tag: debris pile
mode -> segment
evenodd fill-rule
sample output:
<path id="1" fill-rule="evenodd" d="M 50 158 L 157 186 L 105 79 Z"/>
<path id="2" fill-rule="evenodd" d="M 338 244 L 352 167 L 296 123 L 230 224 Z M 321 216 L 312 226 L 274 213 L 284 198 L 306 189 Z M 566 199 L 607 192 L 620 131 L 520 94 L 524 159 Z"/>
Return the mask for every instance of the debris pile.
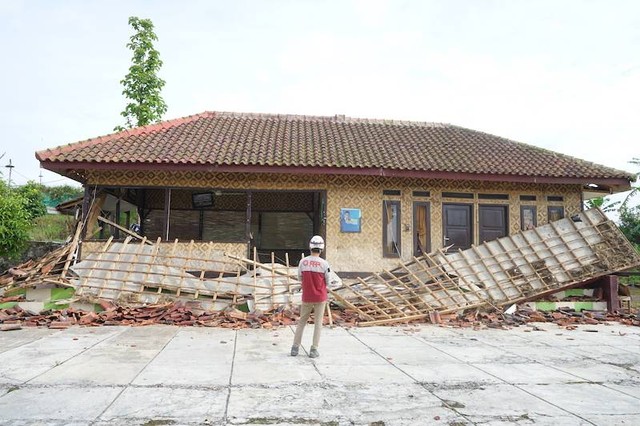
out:
<path id="1" fill-rule="evenodd" d="M 78 224 L 71 242 L 36 261 L 27 262 L 0 275 L 0 324 L 7 327 L 38 325 L 56 328 L 70 325 L 161 324 L 266 328 L 290 324 L 298 317 L 293 309 L 301 302 L 296 268 L 290 266 L 287 257 L 284 264 L 258 262 L 255 250 L 253 260 L 221 253 L 211 244 L 153 242 L 126 229 L 120 229 L 128 236 L 122 241 L 107 240 L 98 250 L 77 259 L 82 225 Z M 609 317 L 585 313 L 577 314 L 561 313 L 557 319 L 527 308 L 502 315 L 502 307 L 542 298 L 616 272 L 640 265 L 640 256 L 615 225 L 598 209 L 591 209 L 571 219 L 565 219 L 453 253 L 442 250 L 401 263 L 397 268 L 343 283 L 335 274 L 330 291 L 335 305 L 331 319 L 342 325 L 383 325 L 428 320 L 452 325 L 501 327 L 542 320 L 566 324 L 605 320 Z M 35 307 L 30 293 L 52 287 L 50 302 Z M 635 326 L 637 318 L 620 318 Z M 113 226 L 119 226 L 103 218 L 98 218 Z"/>
<path id="2" fill-rule="evenodd" d="M 610 322 L 616 322 L 631 326 L 640 326 L 640 315 L 631 313 L 626 314 L 601 311 L 587 311 L 577 312 L 571 309 L 562 309 L 550 312 L 537 311 L 524 308 L 520 308 L 512 314 L 506 314 L 495 311 L 482 311 L 478 309 L 469 311 L 459 314 L 437 314 L 430 317 L 431 322 L 448 327 L 482 329 L 486 328 L 507 329 L 533 323 L 543 322 L 556 324 L 560 327 L 570 330 L 576 329 L 578 325 L 592 325 Z"/>
<path id="3" fill-rule="evenodd" d="M 222 311 L 205 311 L 196 306 L 192 307 L 187 303 L 175 303 L 135 307 L 116 306 L 108 302 L 103 302 L 104 310 L 99 312 L 86 311 L 70 308 L 54 311 L 48 311 L 37 313 L 26 310 L 18 306 L 11 308 L 0 310 L 0 331 L 7 331 L 20 329 L 24 327 L 45 327 L 53 329 L 63 329 L 74 325 L 89 326 L 113 326 L 120 325 L 143 326 L 157 324 L 188 326 L 218 327 L 235 329 L 248 328 L 262 328 L 267 329 L 291 325 L 295 323 L 299 317 L 299 313 L 296 309 L 280 308 L 265 312 L 255 312 L 249 313 L 234 309 Z M 350 326 L 355 325 L 356 319 L 354 315 L 348 313 L 341 313 L 334 310 L 331 315 L 333 323 L 343 326 Z M 324 323 L 328 323 L 329 319 L 323 318 Z"/>

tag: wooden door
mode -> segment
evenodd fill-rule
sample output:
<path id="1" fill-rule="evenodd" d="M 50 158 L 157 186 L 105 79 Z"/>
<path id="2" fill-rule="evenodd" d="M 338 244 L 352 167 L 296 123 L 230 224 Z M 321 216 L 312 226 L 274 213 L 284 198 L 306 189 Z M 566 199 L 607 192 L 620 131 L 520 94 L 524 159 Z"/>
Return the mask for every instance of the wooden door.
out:
<path id="1" fill-rule="evenodd" d="M 499 205 L 479 205 L 479 241 L 480 243 L 493 240 L 508 235 L 508 210 L 507 206 Z"/>
<path id="2" fill-rule="evenodd" d="M 430 206 L 429 202 L 421 202 L 413 202 L 413 251 L 415 256 L 420 256 L 424 254 L 428 254 L 431 250 L 430 231 Z"/>
<path id="3" fill-rule="evenodd" d="M 473 240 L 472 215 L 472 204 L 443 204 L 443 244 L 445 247 L 453 245 L 452 249 L 466 249 L 471 247 Z"/>

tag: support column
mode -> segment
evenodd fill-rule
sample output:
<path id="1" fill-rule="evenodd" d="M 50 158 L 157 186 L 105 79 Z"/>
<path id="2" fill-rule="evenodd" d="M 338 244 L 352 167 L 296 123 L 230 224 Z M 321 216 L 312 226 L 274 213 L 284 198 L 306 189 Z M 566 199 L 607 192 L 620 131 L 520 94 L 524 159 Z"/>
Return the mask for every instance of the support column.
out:
<path id="1" fill-rule="evenodd" d="M 252 254 L 252 243 L 253 239 L 251 233 L 252 209 L 252 191 L 248 191 L 247 194 L 246 217 L 245 228 L 245 233 L 247 244 L 247 258 L 251 258 Z"/>
<path id="2" fill-rule="evenodd" d="M 81 228 L 80 239 L 78 246 L 77 260 L 80 261 L 82 258 L 81 254 L 82 250 L 82 243 L 85 239 L 87 234 L 87 222 L 89 215 L 89 209 L 91 204 L 91 200 L 95 200 L 96 188 L 95 186 L 92 188 L 85 184 L 84 189 L 84 193 L 82 205 L 81 209 L 80 224 Z"/>
<path id="3" fill-rule="evenodd" d="M 608 312 L 612 313 L 620 310 L 621 307 L 620 302 L 618 295 L 619 278 L 615 275 L 608 275 L 601 279 L 601 284 L 603 291 L 603 295 L 607 302 L 607 308 Z"/>
<path id="4" fill-rule="evenodd" d="M 169 241 L 169 228 L 170 216 L 171 194 L 171 188 L 166 188 L 165 191 L 164 219 L 163 226 L 163 237 L 164 241 Z"/>

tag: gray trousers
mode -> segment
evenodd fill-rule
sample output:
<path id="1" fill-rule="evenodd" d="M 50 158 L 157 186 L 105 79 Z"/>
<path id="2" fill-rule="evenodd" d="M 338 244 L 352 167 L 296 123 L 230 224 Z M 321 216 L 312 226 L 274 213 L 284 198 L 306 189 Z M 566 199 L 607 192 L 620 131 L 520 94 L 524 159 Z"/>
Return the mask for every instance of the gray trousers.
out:
<path id="1" fill-rule="evenodd" d="M 300 346 L 304 330 L 304 329 L 312 311 L 314 314 L 314 330 L 312 346 L 310 347 L 318 349 L 320 336 L 323 323 L 323 319 L 326 302 L 312 303 L 306 303 L 302 302 L 300 310 L 300 318 L 295 332 L 294 343 L 295 346 Z"/>

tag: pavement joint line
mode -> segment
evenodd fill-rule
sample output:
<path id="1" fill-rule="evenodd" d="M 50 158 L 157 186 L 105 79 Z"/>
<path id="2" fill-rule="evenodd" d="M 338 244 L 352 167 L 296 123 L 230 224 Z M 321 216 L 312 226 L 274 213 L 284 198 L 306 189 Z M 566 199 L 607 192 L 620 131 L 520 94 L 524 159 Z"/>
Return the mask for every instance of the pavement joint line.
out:
<path id="1" fill-rule="evenodd" d="M 47 373 L 57 367 L 64 364 L 72 359 L 73 359 L 92 349 L 96 346 L 117 336 L 123 333 L 124 329 L 117 333 L 106 337 L 96 342 L 92 345 L 85 348 L 79 352 L 59 363 L 57 363 L 51 368 L 23 382 L 22 385 L 25 385 L 39 377 Z M 60 333 L 62 333 L 66 330 L 61 330 Z M 40 340 L 39 339 L 30 343 L 36 342 Z M 50 335 L 53 336 L 58 333 Z"/>
<path id="2" fill-rule="evenodd" d="M 23 347 L 23 346 L 31 344 L 44 338 L 47 338 L 63 332 L 65 330 L 55 330 L 55 332 L 49 335 L 43 336 L 40 337 L 36 340 L 25 342 L 17 346 L 9 348 L 3 349 L 5 350 L 0 350 L 0 355 L 6 352 Z"/>
<path id="3" fill-rule="evenodd" d="M 450 391 L 456 394 L 460 392 L 464 393 L 466 388 L 463 384 L 458 390 L 454 387 L 448 385 L 449 381 L 447 377 L 442 380 L 435 380 L 431 382 L 416 382 L 411 375 L 410 371 L 403 362 L 397 358 L 386 358 L 381 354 L 394 355 L 386 352 L 390 350 L 395 352 L 393 344 L 389 345 L 395 336 L 399 336 L 402 342 L 407 336 L 415 339 L 415 351 L 419 351 L 423 348 L 433 347 L 435 360 L 439 359 L 438 353 L 445 353 L 453 364 L 460 362 L 464 365 L 471 365 L 476 371 L 481 371 L 489 377 L 494 376 L 490 373 L 485 372 L 484 368 L 491 368 L 504 362 L 518 364 L 522 362 L 553 368 L 551 364 L 556 363 L 559 367 L 554 370 L 563 369 L 566 364 L 564 353 L 573 352 L 575 361 L 584 367 L 588 368 L 592 365 L 596 366 L 600 365 L 607 368 L 608 364 L 607 358 L 614 359 L 608 353 L 615 353 L 621 356 L 621 364 L 625 360 L 636 360 L 638 356 L 628 356 L 629 351 L 623 351 L 616 349 L 615 345 L 608 344 L 619 339 L 604 339 L 602 347 L 597 354 L 592 354 L 597 346 L 588 344 L 584 346 L 576 345 L 574 341 L 571 346 L 567 346 L 563 335 L 557 336 L 547 336 L 554 339 L 549 339 L 544 335 L 553 333 L 533 333 L 541 339 L 532 339 L 523 341 L 521 337 L 512 334 L 513 339 L 489 333 L 477 335 L 464 330 L 454 333 L 448 333 L 444 336 L 439 334 L 402 332 L 401 334 L 389 334 L 384 330 L 379 333 L 370 334 L 366 333 L 361 334 L 357 328 L 350 331 L 337 329 L 338 334 L 343 334 L 347 343 L 349 338 L 355 338 L 365 348 L 369 349 L 369 353 L 375 354 L 385 359 L 381 366 L 390 364 L 402 373 L 404 377 L 409 377 L 414 384 L 407 383 L 407 387 L 413 387 L 417 384 L 425 389 L 426 393 L 435 397 L 433 404 L 442 410 L 457 415 L 461 421 L 466 421 L 470 424 L 481 424 L 492 421 L 503 422 L 515 422 L 522 421 L 527 422 L 526 417 L 518 416 L 517 406 L 502 415 L 492 415 L 492 409 L 477 415 L 470 407 L 464 408 L 453 408 L 442 402 L 444 400 L 438 397 L 435 392 L 440 394 L 454 407 L 458 406 L 452 397 L 452 402 L 447 400 Z M 628 373 L 619 369 L 620 374 L 605 375 L 601 378 L 594 376 L 592 381 L 573 381 L 571 377 L 580 377 L 573 374 L 564 372 L 566 379 L 562 377 L 555 390 L 544 391 L 544 385 L 554 385 L 557 380 L 547 380 L 539 379 L 530 380 L 526 376 L 527 369 L 524 369 L 525 376 L 522 381 L 500 372 L 496 369 L 495 374 L 502 374 L 503 379 L 497 378 L 497 382 L 481 384 L 481 381 L 467 383 L 472 389 L 476 389 L 482 395 L 488 395 L 497 390 L 509 393 L 510 389 L 523 391 L 517 393 L 521 396 L 513 396 L 523 401 L 540 401 L 550 408 L 537 410 L 530 413 L 540 417 L 543 423 L 549 420 L 541 418 L 550 416 L 546 412 L 552 407 L 560 411 L 559 418 L 567 420 L 569 416 L 575 421 L 580 418 L 582 425 L 605 424 L 600 421 L 616 423 L 621 419 L 630 419 L 629 423 L 634 423 L 631 419 L 640 414 L 635 404 L 640 398 L 634 387 L 640 385 L 640 378 L 636 369 L 629 369 Z M 120 399 L 125 397 L 120 388 L 124 387 L 142 394 L 149 390 L 159 387 L 166 388 L 161 394 L 171 394 L 173 389 L 179 391 L 184 388 L 186 395 L 190 394 L 189 389 L 198 389 L 206 392 L 215 393 L 218 400 L 218 404 L 223 402 L 227 397 L 227 404 L 226 423 L 222 423 L 220 410 L 216 419 L 212 424 L 239 424 L 247 424 L 237 420 L 234 416 L 234 407 L 230 406 L 230 392 L 243 393 L 245 389 L 252 389 L 256 387 L 268 390 L 274 387 L 269 384 L 242 384 L 232 385 L 234 375 L 230 373 L 230 383 L 208 383 L 208 386 L 194 385 L 188 382 L 182 384 L 169 381 L 167 385 L 135 384 L 130 383 L 110 384 L 105 384 L 89 377 L 87 383 L 79 380 L 75 383 L 71 382 L 56 384 L 48 381 L 36 383 L 32 381 L 24 386 L 24 393 L 28 395 L 32 393 L 37 394 L 38 389 L 43 389 L 45 393 L 53 395 L 59 391 L 65 392 L 70 388 L 76 388 L 75 392 L 83 393 L 84 389 L 94 388 L 97 394 L 104 393 L 99 390 L 101 389 L 115 396 L 108 397 L 104 404 L 112 403 L 110 413 L 124 401 Z M 569 412 L 561 407 L 555 405 L 547 400 L 554 401 L 558 404 L 563 404 L 563 397 L 556 401 L 554 395 L 558 393 L 569 394 L 573 392 L 572 384 L 574 389 L 584 389 L 593 388 L 592 391 L 598 393 L 598 387 L 593 385 L 599 385 L 603 387 L 602 391 L 616 390 L 623 401 L 631 401 L 625 403 L 626 412 L 619 414 L 623 417 L 616 418 L 616 396 L 606 403 L 608 410 L 604 411 L 598 410 L 592 412 L 588 410 L 590 414 L 602 416 L 592 418 L 580 409 L 575 410 L 581 415 Z M 343 389 L 344 385 L 331 383 L 324 380 L 314 385 L 309 380 L 297 381 L 290 381 L 291 386 L 303 386 L 299 389 L 307 388 L 312 389 L 323 389 L 323 392 L 330 392 L 335 388 Z M 84 419 L 78 419 L 77 423 L 89 424 L 95 426 L 102 426 L 120 424 L 121 418 L 105 419 L 106 411 L 100 415 L 101 420 L 94 418 L 96 413 Z M 131 412 L 131 416 L 127 417 L 128 421 L 141 423 L 150 420 L 146 417 L 136 417 L 141 413 Z M 24 418 L 26 413 L 16 412 L 13 421 L 23 421 L 19 424 L 29 424 L 33 419 Z M 536 346 L 536 350 L 541 354 L 536 360 L 532 354 L 527 352 L 527 341 Z M 178 331 L 172 339 L 170 335 L 164 337 L 171 340 L 163 347 L 165 351 L 168 343 L 181 341 L 182 331 Z M 63 341 L 74 334 L 63 331 L 52 335 L 54 339 L 61 337 Z M 49 419 L 38 419 L 38 421 L 50 421 L 52 425 L 62 424 L 62 419 L 53 417 Z M 187 416 L 183 419 L 176 419 L 179 424 L 190 425 L 198 423 L 192 423 L 191 417 Z M 0 384 L 0 400 L 8 400 L 2 396 L 11 384 Z M 92 350 L 102 351 L 102 347 L 111 348 L 113 344 L 105 344 L 101 346 L 99 342 L 92 346 Z M 237 337 L 235 338 L 233 350 L 232 363 L 234 363 L 236 355 L 241 356 L 237 351 Z M 429 359 L 418 363 L 422 369 L 430 369 Z M 465 349 L 465 340 L 470 350 L 476 350 L 476 352 L 466 354 Z M 544 355 L 548 351 L 556 351 L 559 353 L 549 357 Z M 230 335 L 234 335 L 242 337 L 243 333 L 234 330 Z M 120 339 L 123 335 L 117 334 L 110 339 Z M 346 421 L 351 419 L 336 417 L 335 420 Z M 629 361 L 629 365 L 636 367 L 635 361 Z M 553 372 L 549 370 L 546 374 L 553 378 Z M 78 349 L 77 342 L 69 346 Z M 317 360 L 311 360 L 317 362 L 319 368 L 323 364 Z M 397 350 L 403 351 L 402 345 L 398 345 Z M 588 406 L 588 402 L 582 400 L 581 404 Z M 630 340 L 629 344 L 634 345 L 636 340 Z M 569 401 L 574 401 L 575 398 L 567 396 Z M 101 342 L 111 342 L 108 337 Z M 460 358 L 469 360 L 471 362 L 460 361 Z M 627 341 L 627 338 L 620 338 L 619 341 Z M 414 347 L 414 345 L 408 344 L 407 349 Z M 465 411 L 466 415 L 462 414 L 456 410 Z M 510 380 L 519 384 L 506 383 Z M 625 392 L 631 392 L 637 395 L 629 395 Z M 486 387 L 482 392 L 479 386 Z M 414 365 L 410 357 L 409 364 Z M 360 351 L 354 347 L 356 354 Z M 448 355 L 452 352 L 458 356 Z M 374 360 L 375 356 L 367 355 Z M 93 380 L 96 386 L 90 385 Z M 536 397 L 532 392 L 541 395 Z M 509 331 L 503 331 L 499 333 L 509 333 Z M 55 412 L 48 415 L 56 416 Z M 385 336 L 392 338 L 384 340 Z M 498 355 L 498 349 L 503 355 Z M 632 355 L 638 352 L 630 351 Z M 391 379 L 394 374 L 388 374 Z M 509 413 L 515 410 L 515 415 Z M 263 360 L 268 362 L 270 357 Z M 520 407 L 527 407 L 521 403 Z M 33 341 L 38 342 L 40 337 Z M 86 353 L 82 358 L 88 357 Z M 98 334 L 98 338 L 104 337 Z M 58 350 L 57 344 L 54 349 Z M 579 416 L 584 415 L 587 419 Z M 528 333 L 520 334 L 526 336 Z M 622 364 L 617 367 L 624 367 Z M 579 375 L 581 370 L 577 370 Z M 16 387 L 21 386 L 16 383 Z M 616 389 L 618 386 L 622 390 Z M 530 389 L 530 393 L 525 389 Z M 369 340 L 373 343 L 368 344 Z M 600 334 L 609 334 L 605 332 Z M 536 406 L 539 404 L 530 404 Z M 605 421 L 604 418 L 610 419 Z M 145 368 L 149 366 L 151 362 Z"/>
<path id="4" fill-rule="evenodd" d="M 538 396 L 528 391 L 517 384 L 511 383 L 483 369 L 476 364 L 468 362 L 454 355 L 450 354 L 439 348 L 430 344 L 424 337 L 418 336 L 410 336 L 417 338 L 433 348 L 467 365 L 493 377 L 505 384 L 518 389 L 537 399 L 555 407 L 592 425 L 596 425 L 593 422 L 554 403 Z M 535 359 L 511 352 L 507 349 L 502 349 L 506 352 L 528 360 L 532 360 L 536 363 L 550 367 L 554 367 L 545 364 Z M 583 380 L 591 384 L 599 384 L 574 374 L 565 372 L 558 368 L 557 370 Z M 498 346 L 481 340 L 480 343 L 489 347 L 501 349 Z M 546 346 L 553 347 L 550 344 Z"/>
<path id="5" fill-rule="evenodd" d="M 318 368 L 316 363 L 312 359 L 312 364 L 316 372 L 319 374 L 320 378 L 324 380 L 326 377 L 322 374 Z M 304 345 L 301 344 L 299 347 L 304 353 L 308 358 L 309 353 L 306 349 Z M 294 335 L 295 337 L 295 331 L 292 325 L 288 326 L 288 327 Z"/>
<path id="6" fill-rule="evenodd" d="M 229 377 L 228 385 L 227 387 L 228 391 L 222 420 L 222 424 L 228 424 L 228 416 L 229 404 L 231 395 L 232 387 L 232 381 L 235 362 L 236 353 L 238 337 L 238 332 L 236 329 L 234 332 L 234 343 L 232 360 Z"/>
<path id="7" fill-rule="evenodd" d="M 537 399 L 555 407 L 573 416 L 575 416 L 588 423 L 593 425 L 597 425 L 576 413 L 570 411 L 561 406 L 556 404 L 530 392 L 519 385 L 514 383 L 510 383 L 504 379 L 501 378 L 483 369 L 476 364 L 468 363 L 470 362 L 462 362 L 474 368 L 499 380 L 505 384 L 513 387 Z M 588 384 L 599 384 L 594 382 L 586 380 Z M 538 364 L 545 365 L 540 363 Z"/>
<path id="8" fill-rule="evenodd" d="M 622 394 L 636 399 L 640 399 L 638 396 L 625 392 L 619 389 L 613 388 L 604 383 L 598 383 L 602 386 L 608 389 L 622 393 Z M 636 385 L 637 387 L 637 384 Z"/>
<path id="9" fill-rule="evenodd" d="M 410 336 L 426 344 L 434 349 L 443 353 L 469 366 L 497 379 L 501 382 L 507 385 L 512 386 L 544 402 L 554 406 L 572 415 L 574 415 L 591 424 L 594 424 L 587 420 L 567 410 L 533 394 L 522 388 L 516 384 L 511 383 L 481 368 L 477 365 L 464 360 L 454 355 L 450 354 L 436 346 L 430 344 L 428 340 L 422 336 Z M 478 341 L 483 345 L 496 348 L 497 346 L 484 341 Z M 426 383 L 421 385 L 435 396 L 442 400 L 430 390 L 426 387 Z M 463 414 L 452 408 L 454 411 L 463 416 Z M 511 353 L 515 355 L 520 356 L 519 354 Z M 522 357 L 526 359 L 531 359 L 526 357 Z M 462 337 L 466 337 L 463 334 Z M 539 363 L 543 365 L 545 364 Z"/>
<path id="10" fill-rule="evenodd" d="M 605 387 L 603 383 L 591 380 L 574 373 L 565 370 L 561 367 L 549 364 L 527 356 L 516 353 L 505 348 L 500 347 L 487 341 L 483 340 L 480 342 L 489 346 L 503 351 L 510 354 L 514 355 L 560 372 L 577 378 L 582 380 L 574 383 L 587 383 L 604 386 Z M 576 354 L 570 348 L 553 346 L 543 342 L 546 347 L 569 354 Z M 580 353 L 584 358 L 590 360 L 619 367 L 620 366 L 610 362 L 601 361 L 597 358 L 586 353 Z M 634 398 L 640 399 L 633 395 L 630 395 L 618 389 L 610 388 L 615 391 Z M 630 353 L 635 354 L 633 351 L 626 351 Z M 480 370 L 491 375 L 493 374 Z M 605 346 L 612 346 L 610 345 L 602 345 Z"/>
<path id="11" fill-rule="evenodd" d="M 122 388 L 109 404 L 98 414 L 94 420 L 89 423 L 92 425 L 96 422 L 101 421 L 100 419 L 103 415 L 120 397 L 125 390 L 129 388 L 136 379 L 163 351 L 168 345 L 176 336 L 180 329 L 176 327 L 176 329 L 172 336 L 167 341 L 147 363 L 131 380 L 128 384 L 122 387 Z M 113 337 L 117 336 L 124 333 L 129 328 L 122 328 L 122 332 L 116 335 L 112 336 Z"/>
<path id="12" fill-rule="evenodd" d="M 435 394 L 422 383 L 414 377 L 399 367 L 394 363 L 374 349 L 368 345 L 357 336 L 350 331 L 349 329 L 345 329 L 348 334 L 349 334 L 374 353 L 384 360 L 386 362 L 411 379 L 414 383 L 418 385 L 424 389 L 436 398 L 441 401 L 442 406 L 450 410 L 456 414 L 462 417 L 473 424 L 475 423 L 469 419 L 468 416 L 460 412 L 454 407 L 451 405 L 444 399 Z M 410 337 L 416 337 L 407 334 L 407 333 L 404 334 Z"/>

